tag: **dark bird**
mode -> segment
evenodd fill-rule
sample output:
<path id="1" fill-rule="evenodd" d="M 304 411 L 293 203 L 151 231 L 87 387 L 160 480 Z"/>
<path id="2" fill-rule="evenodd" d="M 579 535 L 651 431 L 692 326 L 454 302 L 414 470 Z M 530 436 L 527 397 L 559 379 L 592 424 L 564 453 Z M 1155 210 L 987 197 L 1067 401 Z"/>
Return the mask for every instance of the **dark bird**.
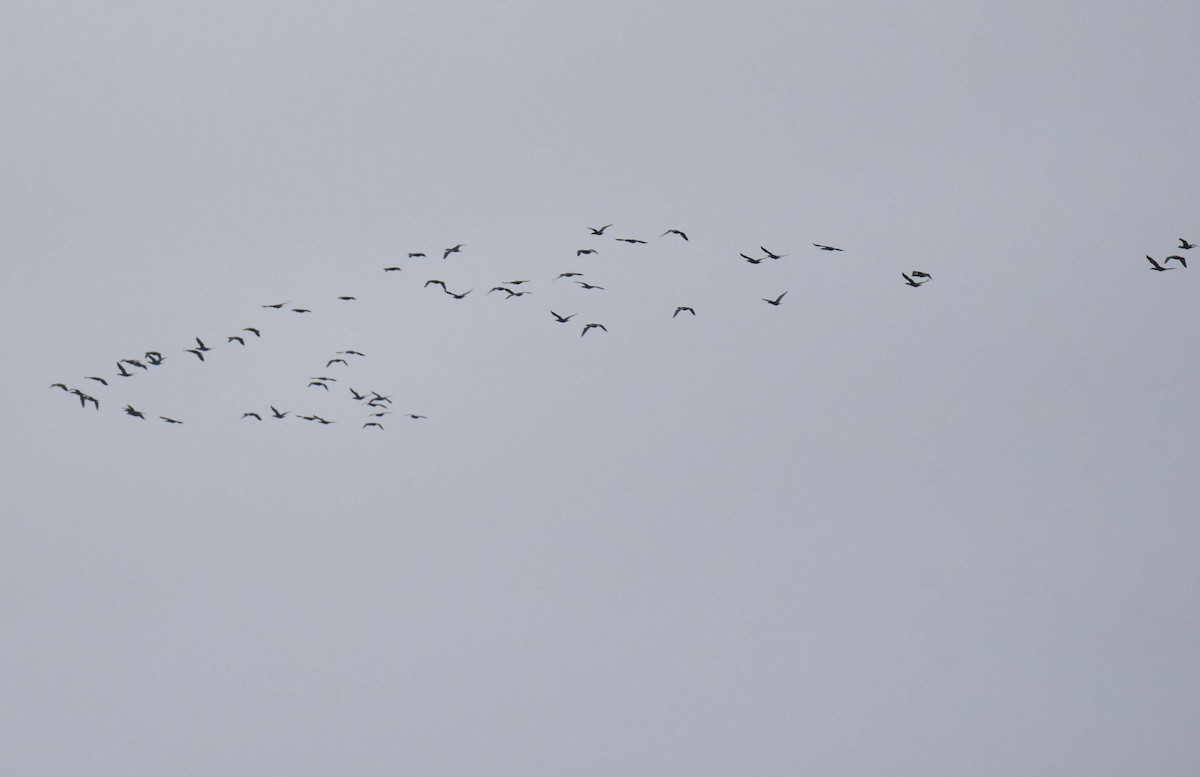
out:
<path id="1" fill-rule="evenodd" d="M 761 246 L 760 245 L 760 249 L 763 250 L 766 255 L 764 258 L 769 258 L 775 260 L 788 256 L 789 255 L 779 255 L 772 252 Z"/>
<path id="2" fill-rule="evenodd" d="M 818 244 L 811 244 L 816 247 L 817 247 L 821 250 L 826 251 L 843 251 L 843 249 L 826 245 Z"/>
<path id="3" fill-rule="evenodd" d="M 308 387 L 317 386 L 321 387 L 327 391 L 330 389 L 327 384 L 323 382 L 319 381 L 311 381 L 308 385 Z"/>
<path id="4" fill-rule="evenodd" d="M 1164 266 L 1168 262 L 1172 260 L 1176 260 L 1185 268 L 1187 267 L 1187 263 L 1186 259 L 1182 256 L 1178 255 L 1172 255 L 1166 257 L 1163 261 Z"/>
<path id="5" fill-rule="evenodd" d="M 164 416 L 160 416 L 160 419 L 169 424 L 182 424 L 183 422 Z"/>
<path id="6" fill-rule="evenodd" d="M 291 411 L 280 411 L 273 406 L 269 406 L 272 412 L 273 417 L 277 419 L 281 419 L 287 416 Z"/>
<path id="7" fill-rule="evenodd" d="M 118 370 L 118 374 L 122 377 L 131 377 L 133 373 L 130 373 L 126 370 L 122 361 L 117 361 Z M 200 359 L 203 359 L 202 354 Z"/>
<path id="8" fill-rule="evenodd" d="M 438 285 L 442 287 L 443 291 L 449 292 L 448 291 L 443 281 L 436 279 L 430 279 L 425 282 L 424 287 L 428 288 L 427 287 L 431 285 Z"/>
<path id="9" fill-rule="evenodd" d="M 1161 272 L 1162 271 L 1172 270 L 1176 268 L 1162 266 L 1151 257 L 1148 254 L 1146 257 L 1152 266 L 1150 269 Z"/>
<path id="10" fill-rule="evenodd" d="M 248 417 L 251 417 L 257 420 L 262 421 L 261 417 L 258 413 L 252 412 L 246 412 L 242 414 L 241 418 L 244 419 Z"/>
<path id="11" fill-rule="evenodd" d="M 66 392 L 70 392 L 70 389 L 63 383 L 55 383 L 50 385 L 51 388 L 59 388 Z"/>
<path id="12" fill-rule="evenodd" d="M 203 352 L 197 349 L 185 349 L 186 351 L 195 355 L 203 362 L 205 360 L 204 357 Z"/>
<path id="13" fill-rule="evenodd" d="M 310 380 L 317 381 L 329 381 L 336 382 L 338 380 L 330 377 L 320 376 L 310 377 Z"/>
<path id="14" fill-rule="evenodd" d="M 240 336 L 227 336 L 227 342 L 237 342 L 244 347 L 246 341 Z"/>
<path id="15" fill-rule="evenodd" d="M 505 289 L 506 292 L 508 292 L 508 297 L 505 299 L 511 299 L 515 297 L 519 297 L 533 294 L 529 291 L 514 291 L 510 289 Z"/>
<path id="16" fill-rule="evenodd" d="M 741 252 L 739 255 L 748 262 L 754 264 L 758 264 L 764 261 L 767 257 L 757 258 L 750 257 Z"/>
<path id="17" fill-rule="evenodd" d="M 92 376 L 87 376 L 86 379 L 94 380 L 106 386 L 108 385 L 108 382 L 104 379 L 100 377 Z"/>
<path id="18" fill-rule="evenodd" d="M 914 287 L 918 287 L 929 281 L 918 282 L 912 279 L 908 274 L 902 273 L 902 277 L 906 280 L 907 285 Z"/>
<path id="19" fill-rule="evenodd" d="M 361 357 L 365 357 L 365 354 L 354 350 L 346 350 L 342 351 L 338 351 L 339 354 L 353 355 Z"/>
<path id="20" fill-rule="evenodd" d="M 447 258 L 451 253 L 456 253 L 460 251 L 464 244 L 459 244 L 449 248 L 444 249 L 443 259 Z"/>
<path id="21" fill-rule="evenodd" d="M 322 417 L 318 416 L 314 416 L 314 419 L 323 425 L 331 424 L 336 422 L 327 420 Z"/>
<path id="22" fill-rule="evenodd" d="M 280 309 L 287 305 L 291 303 L 291 301 L 287 301 L 282 303 L 262 305 L 261 308 L 267 308 Z"/>
<path id="23" fill-rule="evenodd" d="M 595 323 L 588 323 L 583 329 L 581 333 L 581 337 L 585 335 L 590 330 L 594 328 L 598 328 L 606 332 L 608 331 L 605 326 L 601 324 Z"/>
<path id="24" fill-rule="evenodd" d="M 207 347 L 199 337 L 196 337 L 195 339 L 198 345 L 198 350 L 202 351 L 207 351 L 212 349 Z"/>
<path id="25" fill-rule="evenodd" d="M 353 389 L 352 387 L 348 387 L 350 392 L 356 401 L 361 401 L 367 398 L 365 394 L 360 394 Z"/>
<path id="26" fill-rule="evenodd" d="M 427 419 L 427 417 L 423 415 L 408 413 L 410 414 L 405 414 L 411 419 Z"/>
<path id="27" fill-rule="evenodd" d="M 362 428 L 375 427 L 379 428 L 381 430 L 385 430 L 381 423 L 371 421 L 373 422 L 368 422 L 364 424 Z"/>
<path id="28" fill-rule="evenodd" d="M 646 242 L 645 240 L 626 238 L 616 238 L 617 241 L 626 242 L 632 244 L 645 244 Z"/>
<path id="29" fill-rule="evenodd" d="M 1188 250 L 1192 248 L 1196 247 L 1196 244 L 1188 242 L 1185 238 L 1179 238 L 1180 243 L 1179 248 L 1183 250 Z"/>
<path id="30" fill-rule="evenodd" d="M 503 286 L 494 287 L 490 290 L 484 295 L 487 295 L 495 291 L 501 291 L 509 293 L 510 295 L 514 293 L 513 290 L 507 288 Z"/>
<path id="31" fill-rule="evenodd" d="M 257 337 L 261 337 L 261 333 L 259 329 L 252 327 L 246 327 L 241 331 L 246 331 L 252 333 Z"/>
<path id="32" fill-rule="evenodd" d="M 148 370 L 148 368 L 145 364 L 138 360 L 134 359 L 124 359 L 123 361 L 126 363 L 144 370 Z"/>
<path id="33" fill-rule="evenodd" d="M 571 314 L 567 316 L 562 316 L 551 310 L 550 312 L 558 322 L 563 323 L 567 322 L 578 314 Z"/>
<path id="34" fill-rule="evenodd" d="M 309 309 L 299 308 L 294 308 L 293 307 L 292 312 L 301 313 L 309 313 L 313 312 Z"/>
<path id="35" fill-rule="evenodd" d="M 422 258 L 426 257 L 426 254 L 422 252 L 411 252 L 407 254 L 408 258 Z"/>
<path id="36" fill-rule="evenodd" d="M 144 356 L 147 360 L 153 364 L 161 362 L 164 358 L 160 352 L 154 351 L 145 352 Z"/>
<path id="37" fill-rule="evenodd" d="M 555 280 L 562 278 L 567 278 L 578 277 L 583 275 L 583 273 L 577 272 L 564 272 L 556 276 Z"/>
<path id="38" fill-rule="evenodd" d="M 137 410 L 131 405 L 127 404 L 124 409 L 124 412 L 128 415 L 140 418 L 146 420 L 145 416 L 142 412 Z"/>
<path id="39" fill-rule="evenodd" d="M 931 275 L 923 271 L 916 270 L 910 273 L 912 277 L 916 278 L 918 277 L 922 278 L 931 279 Z"/>
<path id="40" fill-rule="evenodd" d="M 521 280 L 513 280 L 505 282 L 506 285 L 521 285 L 530 281 L 527 279 L 523 279 Z"/>
<path id="41" fill-rule="evenodd" d="M 693 308 L 686 306 L 678 306 L 675 311 L 672 317 L 676 317 L 679 313 L 684 311 L 689 312 L 695 317 L 696 314 Z"/>
<path id="42" fill-rule="evenodd" d="M 348 366 L 348 362 L 344 359 L 340 358 L 336 358 L 328 361 L 326 365 L 327 368 L 335 363 L 340 363 Z"/>
<path id="43" fill-rule="evenodd" d="M 675 234 L 679 236 L 686 241 L 688 240 L 687 235 L 683 232 L 679 230 L 675 229 L 669 229 L 660 236 L 665 236 L 669 234 Z"/>
<path id="44" fill-rule="evenodd" d="M 472 289 L 466 292 L 460 293 L 456 293 L 445 290 L 446 293 L 456 299 L 462 299 L 474 290 Z"/>
<path id="45" fill-rule="evenodd" d="M 574 282 L 578 284 L 584 289 L 589 289 L 605 290 L 604 288 L 597 285 L 593 285 L 585 282 L 579 281 Z"/>
<path id="46" fill-rule="evenodd" d="M 579 249 L 576 253 L 577 256 L 595 254 L 599 252 L 595 249 Z"/>
<path id="47" fill-rule="evenodd" d="M 372 401 L 378 401 L 385 402 L 391 404 L 393 399 L 389 396 L 382 395 L 377 392 L 373 391 L 371 392 L 373 396 Z"/>
<path id="48" fill-rule="evenodd" d="M 339 296 L 337 299 L 344 301 L 356 301 L 356 297 L 352 296 Z"/>
<path id="49" fill-rule="evenodd" d="M 597 228 L 588 227 L 592 235 L 603 235 L 605 230 L 612 226 L 612 224 L 610 224 L 597 229 Z"/>
<path id="50" fill-rule="evenodd" d="M 772 299 L 762 298 L 764 302 L 776 306 L 780 305 L 782 298 L 789 292 L 785 291 L 773 300 Z"/>
<path id="51" fill-rule="evenodd" d="M 385 272 L 391 272 L 402 271 L 402 268 L 398 266 L 391 266 L 383 268 Z"/>

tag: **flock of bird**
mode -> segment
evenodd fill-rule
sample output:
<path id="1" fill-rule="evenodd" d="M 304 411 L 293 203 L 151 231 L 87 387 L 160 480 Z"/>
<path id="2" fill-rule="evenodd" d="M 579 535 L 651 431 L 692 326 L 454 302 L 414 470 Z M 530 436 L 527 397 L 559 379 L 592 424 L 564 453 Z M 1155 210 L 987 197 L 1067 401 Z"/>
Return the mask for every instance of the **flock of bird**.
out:
<path id="1" fill-rule="evenodd" d="M 308 377 L 307 387 L 329 394 L 342 396 L 366 412 L 360 428 L 384 430 L 384 418 L 392 413 L 393 397 L 375 390 L 360 391 L 347 385 L 348 397 L 337 385 L 339 378 L 320 375 Z M 130 379 L 162 366 L 168 359 L 161 351 L 146 350 L 140 358 L 120 358 L 115 361 L 116 371 L 109 375 L 88 375 L 82 378 L 108 390 L 110 379 Z M 240 419 L 261 422 L 265 419 L 282 420 L 290 417 L 322 425 L 338 423 L 317 414 L 282 410 L 268 404 L 269 414 L 259 409 L 243 411 Z M 507 300 L 533 295 L 532 291 L 524 287 L 531 279 L 519 278 L 496 284 L 485 295 L 502 292 Z M 365 358 L 365 354 L 356 349 L 339 350 L 326 360 L 322 371 L 351 368 L 352 360 Z M 264 327 L 247 325 L 225 339 L 226 346 L 246 347 L 249 339 L 262 339 Z M 50 386 L 76 397 L 84 409 L 90 402 L 95 410 L 100 410 L 101 401 L 90 393 L 57 381 Z M 583 291 L 605 291 L 605 287 L 580 279 L 585 273 L 565 270 L 554 277 L 553 281 L 570 280 Z M 1187 267 L 1186 258 L 1180 254 L 1172 254 L 1159 261 L 1146 254 L 1152 271 L 1161 272 L 1176 269 L 1170 262 L 1176 262 L 1183 268 Z M 462 300 L 475 290 L 453 291 L 439 277 L 424 280 L 423 289 L 434 288 L 456 300 Z M 933 275 L 921 269 L 900 273 L 906 286 L 918 288 L 930 282 Z M 759 246 L 763 256 L 738 255 L 746 262 L 756 265 L 790 256 Z M 195 337 L 195 346 L 179 349 L 203 362 L 214 350 L 199 337 Z M 302 314 L 313 314 L 312 308 L 297 306 L 288 301 L 265 304 L 260 308 Z M 595 330 L 608 333 L 604 323 L 592 321 L 583 325 L 580 338 Z M 568 324 L 576 317 L 577 313 L 563 314 L 551 309 L 550 314 L 556 323 Z M 772 297 L 762 297 L 762 302 L 779 308 L 789 291 L 785 290 Z M 122 412 L 131 417 L 147 421 L 147 414 L 127 403 Z M 676 318 L 682 313 L 697 317 L 697 312 L 691 305 L 677 305 L 670 318 Z M 689 241 L 688 235 L 680 229 L 670 228 L 659 235 Z M 442 250 L 442 260 L 461 252 L 467 245 L 460 243 Z M 613 223 L 598 227 L 586 227 L 591 237 L 603 237 Z M 843 248 L 813 242 L 812 247 L 824 252 L 842 252 Z M 616 241 L 632 245 L 647 244 L 645 239 L 617 236 Z M 576 257 L 598 254 L 600 249 L 588 247 L 575 250 Z M 1198 245 L 1179 237 L 1178 252 L 1193 249 Z M 166 424 L 178 425 L 184 423 L 173 416 L 157 415 Z M 409 260 L 426 259 L 427 253 L 415 251 L 407 254 Z M 398 265 L 383 266 L 384 273 L 402 272 L 404 268 Z M 425 420 L 425 415 L 410 412 L 402 414 L 410 420 Z M 341 303 L 356 302 L 356 296 L 342 295 L 335 298 Z"/>

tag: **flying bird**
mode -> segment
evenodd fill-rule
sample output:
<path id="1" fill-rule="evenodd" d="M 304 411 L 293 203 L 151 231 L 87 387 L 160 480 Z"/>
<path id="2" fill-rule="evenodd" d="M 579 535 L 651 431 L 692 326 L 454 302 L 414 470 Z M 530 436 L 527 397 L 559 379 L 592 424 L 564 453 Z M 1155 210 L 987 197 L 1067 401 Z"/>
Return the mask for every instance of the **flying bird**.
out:
<path id="1" fill-rule="evenodd" d="M 689 312 L 695 317 L 696 314 L 693 308 L 686 306 L 678 306 L 675 311 L 672 317 L 676 317 L 679 313 L 684 311 Z"/>
<path id="2" fill-rule="evenodd" d="M 1179 238 L 1180 243 L 1179 248 L 1183 250 L 1188 250 L 1192 248 L 1196 247 L 1197 244 L 1188 242 L 1185 238 Z"/>
<path id="3" fill-rule="evenodd" d="M 50 385 L 51 388 L 60 388 L 64 391 L 68 392 L 71 390 L 63 383 L 55 383 Z"/>
<path id="4" fill-rule="evenodd" d="M 313 312 L 309 309 L 299 308 L 294 308 L 293 307 L 292 312 L 301 313 L 309 313 Z"/>
<path id="5" fill-rule="evenodd" d="M 244 347 L 246 341 L 240 336 L 227 336 L 227 342 L 237 342 Z"/>
<path id="6" fill-rule="evenodd" d="M 612 226 L 612 224 L 610 224 L 597 229 L 597 228 L 588 227 L 592 235 L 603 235 L 605 230 Z"/>
<path id="7" fill-rule="evenodd" d="M 209 347 L 208 348 L 198 336 L 195 339 L 198 345 L 198 350 L 203 351 L 201 352 L 211 350 Z"/>
<path id="8" fill-rule="evenodd" d="M 327 384 L 321 381 L 311 381 L 307 387 L 317 386 L 321 387 L 327 391 L 330 389 Z"/>
<path id="9" fill-rule="evenodd" d="M 550 312 L 559 323 L 565 323 L 578 314 L 571 314 L 567 316 L 562 316 L 551 310 Z"/>
<path id="10" fill-rule="evenodd" d="M 269 406 L 272 413 L 273 417 L 277 419 L 281 419 L 287 416 L 291 411 L 280 411 L 273 406 Z"/>
<path id="11" fill-rule="evenodd" d="M 383 268 L 385 272 L 391 272 L 402 271 L 402 268 L 398 266 L 391 266 Z"/>
<path id="12" fill-rule="evenodd" d="M 626 238 L 616 238 L 617 241 L 626 242 L 632 244 L 644 244 L 648 241 L 638 239 Z"/>
<path id="13" fill-rule="evenodd" d="M 1162 271 L 1172 270 L 1176 268 L 1162 266 L 1151 257 L 1149 255 L 1145 256 L 1152 266 L 1150 269 L 1161 272 Z"/>
<path id="14" fill-rule="evenodd" d="M 246 331 L 252 333 L 257 337 L 261 337 L 261 333 L 259 329 L 252 327 L 246 327 L 241 331 Z"/>
<path id="15" fill-rule="evenodd" d="M 291 303 L 291 301 L 285 301 L 287 302 L 272 304 L 262 305 L 261 308 L 267 308 L 280 309 L 287 305 Z"/>
<path id="16" fill-rule="evenodd" d="M 826 245 L 818 244 L 811 244 L 816 247 L 817 247 L 821 250 L 826 251 L 843 251 L 843 249 Z"/>
<path id="17" fill-rule="evenodd" d="M 588 323 L 583 329 L 581 333 L 581 337 L 585 335 L 590 330 L 594 328 L 598 328 L 606 332 L 608 331 L 605 326 L 601 324 L 597 323 Z"/>
<path id="18" fill-rule="evenodd" d="M 197 349 L 186 349 L 185 348 L 186 352 L 192 353 L 198 357 L 202 362 L 205 361 L 204 357 L 203 352 Z"/>
<path id="19" fill-rule="evenodd" d="M 759 264 L 764 261 L 767 257 L 758 258 L 754 258 L 744 254 L 745 253 L 740 253 L 739 255 L 748 262 L 754 264 Z"/>
<path id="20" fill-rule="evenodd" d="M 409 418 L 414 420 L 421 419 L 427 419 L 427 416 L 416 414 L 408 413 L 410 414 L 406 414 Z"/>
<path id="21" fill-rule="evenodd" d="M 579 281 L 574 282 L 578 284 L 584 289 L 589 289 L 605 290 L 604 288 L 597 285 L 593 285 L 585 282 Z"/>
<path id="22" fill-rule="evenodd" d="M 407 254 L 408 258 L 422 258 L 426 257 L 426 254 L 422 252 L 411 252 Z"/>
<path id="23" fill-rule="evenodd" d="M 1186 259 L 1182 256 L 1178 255 L 1172 255 L 1166 257 L 1163 261 L 1164 266 L 1168 262 L 1172 260 L 1176 260 L 1185 268 L 1187 267 L 1187 263 Z"/>
<path id="24" fill-rule="evenodd" d="M 448 292 L 446 286 L 443 281 L 436 279 L 430 279 L 425 282 L 424 287 L 426 288 L 431 285 L 438 285 L 442 287 L 443 291 Z"/>
<path id="25" fill-rule="evenodd" d="M 140 361 L 135 359 L 125 359 L 121 361 L 144 370 L 148 370 L 148 367 Z"/>
<path id="26" fill-rule="evenodd" d="M 918 287 L 929 281 L 918 282 L 912 279 L 908 274 L 902 273 L 902 277 L 906 280 L 907 285 L 914 287 Z"/>
<path id="27" fill-rule="evenodd" d="M 248 417 L 251 417 L 257 420 L 262 421 L 261 417 L 258 413 L 252 412 L 246 412 L 242 414 L 241 418 L 244 419 Z"/>
<path id="28" fill-rule="evenodd" d="M 131 373 L 126 370 L 122 361 L 117 361 L 118 370 L 118 374 L 122 377 L 131 377 L 133 373 Z M 200 356 L 203 361 L 203 356 L 197 352 Z"/>
<path id="29" fill-rule="evenodd" d="M 910 273 L 912 277 L 916 278 L 918 277 L 922 278 L 931 279 L 931 275 L 923 271 L 916 270 Z"/>
<path id="30" fill-rule="evenodd" d="M 340 358 L 336 358 L 328 361 L 326 365 L 327 368 L 335 363 L 341 363 L 348 366 L 348 362 L 344 359 Z"/>
<path id="31" fill-rule="evenodd" d="M 362 428 L 375 427 L 381 430 L 384 430 L 384 427 L 380 423 L 372 421 L 373 422 L 368 422 L 364 424 Z"/>
<path id="32" fill-rule="evenodd" d="M 565 278 L 578 277 L 583 275 L 583 273 L 577 272 L 563 272 L 558 275 L 554 280 Z"/>
<path id="33" fill-rule="evenodd" d="M 356 297 L 352 296 L 339 296 L 337 299 L 344 301 L 356 301 Z"/>
<path id="34" fill-rule="evenodd" d="M 160 416 L 160 419 L 169 424 L 182 424 L 183 422 L 164 416 Z"/>
<path id="35" fill-rule="evenodd" d="M 353 389 L 352 387 L 348 387 L 350 392 L 356 401 L 361 401 L 367 398 L 365 394 L 360 394 Z"/>
<path id="36" fill-rule="evenodd" d="M 353 355 L 363 357 L 365 357 L 365 354 L 354 350 L 345 350 L 336 352 L 340 354 Z"/>
<path id="37" fill-rule="evenodd" d="M 665 236 L 669 234 L 675 234 L 679 236 L 686 241 L 688 240 L 687 235 L 683 232 L 677 229 L 669 229 L 660 236 Z"/>
<path id="38" fill-rule="evenodd" d="M 527 279 L 523 279 L 521 280 L 513 280 L 505 282 L 505 284 L 510 285 L 517 285 L 524 284 L 530 281 Z"/>
<path id="39" fill-rule="evenodd" d="M 460 251 L 464 244 L 459 244 L 449 248 L 444 249 L 443 259 L 447 258 L 451 253 L 456 253 Z"/>
<path id="40" fill-rule="evenodd" d="M 760 245 L 760 249 L 763 250 L 766 255 L 763 259 L 768 258 L 775 260 L 788 256 L 789 255 L 779 255 L 772 252 L 761 246 Z"/>
<path id="41" fill-rule="evenodd" d="M 595 254 L 599 252 L 595 249 L 579 249 L 576 253 L 577 256 Z"/>
<path id="42" fill-rule="evenodd" d="M 108 382 L 104 379 L 100 377 L 92 376 L 88 376 L 84 379 L 88 379 L 96 381 L 106 386 L 108 385 Z M 62 384 L 57 384 L 60 385 Z"/>
<path id="43" fill-rule="evenodd" d="M 764 302 L 766 302 L 774 306 L 779 306 L 783 297 L 789 292 L 785 291 L 773 300 L 772 299 L 762 298 Z"/>
<path id="44" fill-rule="evenodd" d="M 145 416 L 142 412 L 137 410 L 131 405 L 127 404 L 124 409 L 124 412 L 128 415 L 146 420 Z"/>
<path id="45" fill-rule="evenodd" d="M 456 299 L 461 299 L 468 295 L 473 289 L 466 291 L 468 292 L 458 293 L 451 292 L 447 289 L 444 289 L 446 293 Z"/>

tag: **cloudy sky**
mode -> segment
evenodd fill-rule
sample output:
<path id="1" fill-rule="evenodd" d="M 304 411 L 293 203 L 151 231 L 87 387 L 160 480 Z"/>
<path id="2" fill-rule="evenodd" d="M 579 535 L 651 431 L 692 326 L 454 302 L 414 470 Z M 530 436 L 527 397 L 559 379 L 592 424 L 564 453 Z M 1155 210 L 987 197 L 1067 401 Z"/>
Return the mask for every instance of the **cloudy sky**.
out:
<path id="1" fill-rule="evenodd" d="M 1194 775 L 1200 766 L 1200 617 L 1197 359 L 1197 270 L 1147 271 L 1186 238 L 1200 242 L 1199 7 L 1195 3 L 717 2 L 106 2 L 9 0 L 0 12 L 0 319 L 4 494 L 0 536 L 0 768 L 5 775 L 797 775 Z M 347 389 L 393 397 L 379 431 Z M 163 352 L 164 364 L 118 378 L 116 360 Z M 524 278 L 532 295 L 510 299 L 487 289 Z M 60 381 L 97 397 L 99 412 L 49 385 Z M 900 277 L 915 269 L 933 276 L 917 290 Z M 552 279 L 571 270 L 603 291 Z M 211 349 L 203 363 L 187 352 L 199 336 Z M 367 354 L 326 367 L 341 349 Z"/>

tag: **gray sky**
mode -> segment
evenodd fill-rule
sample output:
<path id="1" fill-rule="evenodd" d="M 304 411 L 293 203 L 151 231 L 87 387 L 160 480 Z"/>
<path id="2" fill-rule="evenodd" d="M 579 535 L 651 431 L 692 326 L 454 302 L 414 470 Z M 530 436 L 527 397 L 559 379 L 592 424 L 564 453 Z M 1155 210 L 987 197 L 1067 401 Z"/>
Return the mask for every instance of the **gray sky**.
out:
<path id="1" fill-rule="evenodd" d="M 1196 270 L 1147 272 L 1185 237 L 1200 243 L 1200 146 L 1196 143 L 1200 10 L 1194 3 L 681 3 L 53 3 L 10 0 L 0 11 L 0 324 L 5 514 L 0 524 L 0 770 L 6 775 L 800 775 L 1193 775 L 1200 766 L 1200 605 L 1196 379 Z M 375 431 L 345 388 L 393 394 L 397 410 Z M 161 367 L 121 380 L 114 362 L 155 348 L 168 357 Z M 338 423 L 240 419 L 273 406 Z M 526 277 L 532 296 L 505 301 L 489 287 Z M 58 380 L 92 392 L 100 413 L 47 385 Z M 790 256 L 753 267 L 737 257 L 762 246 Z M 919 268 L 934 275 L 926 288 L 907 289 L 899 274 Z M 470 295 L 458 302 L 422 284 L 432 277 Z M 199 335 L 213 348 L 204 364 L 183 352 Z M 549 279 L 576 270 L 604 292 Z M 304 384 L 315 374 L 340 378 L 330 395 Z M 224 341 L 248 325 L 263 330 L 243 348 Z M 343 348 L 368 354 L 348 366 L 324 363 Z M 287 299 L 310 315 L 260 308 Z M 146 411 L 148 423 L 121 414 L 125 402 Z"/>

